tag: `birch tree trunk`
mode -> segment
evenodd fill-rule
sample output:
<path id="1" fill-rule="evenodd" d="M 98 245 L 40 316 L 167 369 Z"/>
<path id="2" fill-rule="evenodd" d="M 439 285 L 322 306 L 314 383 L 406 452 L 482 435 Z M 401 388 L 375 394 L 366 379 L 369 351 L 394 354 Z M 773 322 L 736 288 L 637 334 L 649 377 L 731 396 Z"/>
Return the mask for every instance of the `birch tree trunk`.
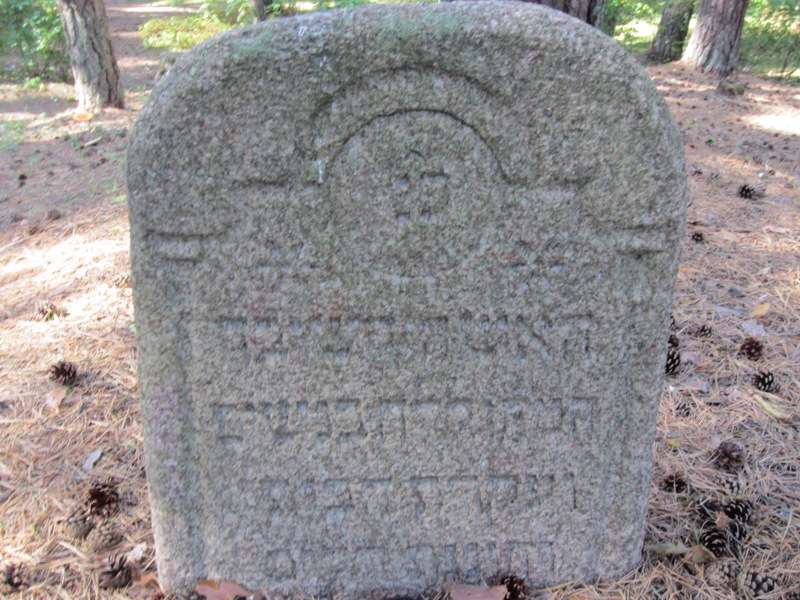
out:
<path id="1" fill-rule="evenodd" d="M 75 81 L 75 87 L 78 100 L 78 110 L 90 111 L 107 106 L 124 108 L 124 95 L 118 67 L 111 43 L 103 0 L 58 0 L 59 10 L 69 49 L 70 61 Z"/>

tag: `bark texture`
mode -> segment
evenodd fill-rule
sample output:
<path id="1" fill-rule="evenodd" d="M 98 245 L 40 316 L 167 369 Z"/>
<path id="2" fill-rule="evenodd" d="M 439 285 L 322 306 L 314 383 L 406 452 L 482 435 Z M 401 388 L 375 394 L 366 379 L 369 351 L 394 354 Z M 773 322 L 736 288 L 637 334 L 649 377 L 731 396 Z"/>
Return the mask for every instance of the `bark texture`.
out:
<path id="1" fill-rule="evenodd" d="M 601 18 L 602 11 L 605 4 L 605 0 L 520 0 L 545 5 L 575 17 L 593 26 L 598 26 Z M 458 0 L 438 0 L 441 2 L 449 2 Z"/>
<path id="2" fill-rule="evenodd" d="M 88 111 L 107 106 L 124 108 L 124 94 L 119 71 L 111 43 L 103 0 L 59 0 L 59 9 L 69 49 L 71 67 L 74 75 L 76 92 L 79 104 L 78 109 Z"/>
<path id="3" fill-rule="evenodd" d="M 748 0 L 703 0 L 695 28 L 683 56 L 685 62 L 705 72 L 709 71 L 724 76 L 729 75 L 737 66 L 741 36 Z"/>
<path id="4" fill-rule="evenodd" d="M 611 37 L 614 37 L 617 21 L 617 17 L 614 15 L 610 15 L 604 12 L 601 12 L 597 21 L 594 25 L 604 33 Z"/>
<path id="5" fill-rule="evenodd" d="M 264 21 L 268 18 L 270 13 L 269 9 L 272 3 L 272 0 L 252 0 L 255 16 L 256 22 Z"/>
<path id="6" fill-rule="evenodd" d="M 689 24 L 694 8 L 694 0 L 671 0 L 665 5 L 657 33 L 648 53 L 648 59 L 655 62 L 664 63 L 680 60 L 684 42 L 688 33 Z"/>
<path id="7" fill-rule="evenodd" d="M 527 0 L 548 6 L 577 18 L 593 26 L 598 24 L 601 15 L 605 0 Z"/>

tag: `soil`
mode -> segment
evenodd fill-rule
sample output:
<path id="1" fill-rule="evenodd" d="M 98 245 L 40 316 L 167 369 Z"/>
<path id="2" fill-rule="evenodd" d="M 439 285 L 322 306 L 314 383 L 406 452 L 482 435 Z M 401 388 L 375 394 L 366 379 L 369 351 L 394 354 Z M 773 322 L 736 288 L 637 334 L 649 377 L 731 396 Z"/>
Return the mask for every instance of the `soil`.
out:
<path id="1" fill-rule="evenodd" d="M 106 9 L 126 93 L 126 108 L 103 110 L 86 123 L 75 119 L 73 90 L 55 83 L 38 92 L 7 84 L 0 86 L 0 484 L 1 564 L 0 593 L 9 592 L 10 567 L 23 573 L 22 598 L 159 597 L 141 446 L 142 432 L 137 395 L 135 323 L 131 301 L 125 171 L 127 136 L 153 85 L 163 52 L 143 49 L 138 28 L 147 19 L 186 9 L 109 0 Z M 655 468 L 643 565 L 624 579 L 590 586 L 564 585 L 541 593 L 550 598 L 653 597 L 727 598 L 744 592 L 751 571 L 775 577 L 784 593 L 800 589 L 800 533 L 792 516 L 800 507 L 800 443 L 797 436 L 800 364 L 800 90 L 751 76 L 739 76 L 745 93 L 732 96 L 716 91 L 720 80 L 675 63 L 647 69 L 670 107 L 684 137 L 690 188 L 689 216 L 674 313 L 683 364 L 665 383 L 654 450 Z M 732 590 L 710 576 L 713 564 L 679 546 L 699 541 L 691 505 L 699 496 L 732 497 L 728 486 L 733 476 L 742 484 L 736 495 L 755 504 L 754 524 L 735 563 L 742 571 Z M 120 493 L 110 514 L 90 516 L 99 525 L 110 521 L 123 532 L 122 541 L 105 550 L 74 536 L 75 509 L 86 505 L 93 483 L 106 482 Z M 715 451 L 721 441 L 736 441 L 744 451 L 744 466 L 731 473 L 720 470 Z M 49 378 L 49 368 L 62 358 L 77 365 L 77 381 L 66 387 Z M 122 553 L 133 570 L 131 583 L 117 590 L 100 585 L 127 580 L 114 576 Z M 744 357 L 739 346 L 751 334 L 764 343 L 763 358 Z M 760 391 L 752 379 L 760 372 L 770 371 L 780 387 Z M 677 474 L 689 483 L 683 494 L 664 490 L 663 479 Z"/>

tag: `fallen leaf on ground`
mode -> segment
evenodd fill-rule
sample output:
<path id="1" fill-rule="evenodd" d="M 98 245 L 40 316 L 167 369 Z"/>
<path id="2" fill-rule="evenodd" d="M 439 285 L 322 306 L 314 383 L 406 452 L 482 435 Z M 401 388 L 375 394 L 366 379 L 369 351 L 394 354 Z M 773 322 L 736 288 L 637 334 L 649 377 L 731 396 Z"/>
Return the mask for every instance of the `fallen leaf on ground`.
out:
<path id="1" fill-rule="evenodd" d="M 692 557 L 693 561 L 697 564 L 701 564 L 715 561 L 716 557 L 709 550 L 704 547 L 700 545 L 692 546 Z"/>
<path id="2" fill-rule="evenodd" d="M 755 307 L 749 316 L 752 318 L 760 317 L 765 315 L 769 312 L 770 308 L 770 303 L 764 303 Z"/>
<path id="3" fill-rule="evenodd" d="M 87 471 L 91 470 L 96 462 L 98 461 L 102 454 L 102 450 L 99 449 L 92 452 L 86 459 L 83 465 L 83 470 Z"/>
<path id="4" fill-rule="evenodd" d="M 504 600 L 508 590 L 506 586 L 495 586 L 491 587 L 466 585 L 460 584 L 455 584 L 451 587 L 450 594 L 451 600 Z"/>
<path id="5" fill-rule="evenodd" d="M 198 582 L 195 588 L 195 592 L 209 600 L 233 600 L 238 597 L 243 597 L 249 600 L 264 600 L 264 596 L 259 593 L 255 593 L 248 591 L 236 584 L 232 582 L 203 579 Z"/>
<path id="6" fill-rule="evenodd" d="M 692 552 L 692 549 L 682 544 L 661 543 L 661 544 L 646 545 L 644 550 L 661 555 L 675 555 L 684 554 Z"/>
<path id="7" fill-rule="evenodd" d="M 133 579 L 140 587 L 151 588 L 157 592 L 161 591 L 160 585 L 156 574 L 150 571 L 142 571 L 135 565 L 130 565 L 131 574 Z"/>
<path id="8" fill-rule="evenodd" d="M 723 512 L 719 512 L 716 517 L 715 522 L 716 525 L 720 530 L 725 531 L 730 524 L 732 519 Z"/>
<path id="9" fill-rule="evenodd" d="M 758 338 L 766 336 L 766 332 L 765 328 L 761 324 L 754 320 L 749 320 L 742 323 L 742 328 L 749 336 Z"/>
<path id="10" fill-rule="evenodd" d="M 45 396 L 45 405 L 47 409 L 53 412 L 59 412 L 62 402 L 67 395 L 67 389 L 60 387 L 52 390 Z"/>

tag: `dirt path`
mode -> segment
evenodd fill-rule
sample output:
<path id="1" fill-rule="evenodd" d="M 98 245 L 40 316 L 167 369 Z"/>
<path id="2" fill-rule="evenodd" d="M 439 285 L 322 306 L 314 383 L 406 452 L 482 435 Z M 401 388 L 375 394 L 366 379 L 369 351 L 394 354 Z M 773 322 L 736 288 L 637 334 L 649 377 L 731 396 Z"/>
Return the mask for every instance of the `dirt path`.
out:
<path id="1" fill-rule="evenodd" d="M 109 28 L 115 53 L 121 71 L 125 92 L 140 92 L 152 88 L 161 58 L 165 53 L 162 49 L 143 49 L 140 29 L 144 22 L 151 19 L 195 12 L 192 8 L 172 6 L 158 6 L 154 3 L 127 2 L 123 0 L 107 0 L 106 6 Z"/>
<path id="2" fill-rule="evenodd" d="M 73 88 L 65 84 L 48 84 L 44 90 L 26 91 L 11 85 L 0 86 L 0 110 L 3 126 L 0 149 L 7 159 L 0 162 L 0 247 L 64 223 L 51 217 L 58 214 L 67 219 L 87 211 L 91 212 L 109 201 L 122 205 L 125 193 L 124 166 L 127 135 L 152 88 L 163 50 L 143 48 L 139 29 L 147 19 L 192 12 L 190 8 L 111 0 L 106 5 L 110 32 L 125 91 L 126 110 L 105 109 L 86 124 L 73 119 L 75 104 Z"/>

